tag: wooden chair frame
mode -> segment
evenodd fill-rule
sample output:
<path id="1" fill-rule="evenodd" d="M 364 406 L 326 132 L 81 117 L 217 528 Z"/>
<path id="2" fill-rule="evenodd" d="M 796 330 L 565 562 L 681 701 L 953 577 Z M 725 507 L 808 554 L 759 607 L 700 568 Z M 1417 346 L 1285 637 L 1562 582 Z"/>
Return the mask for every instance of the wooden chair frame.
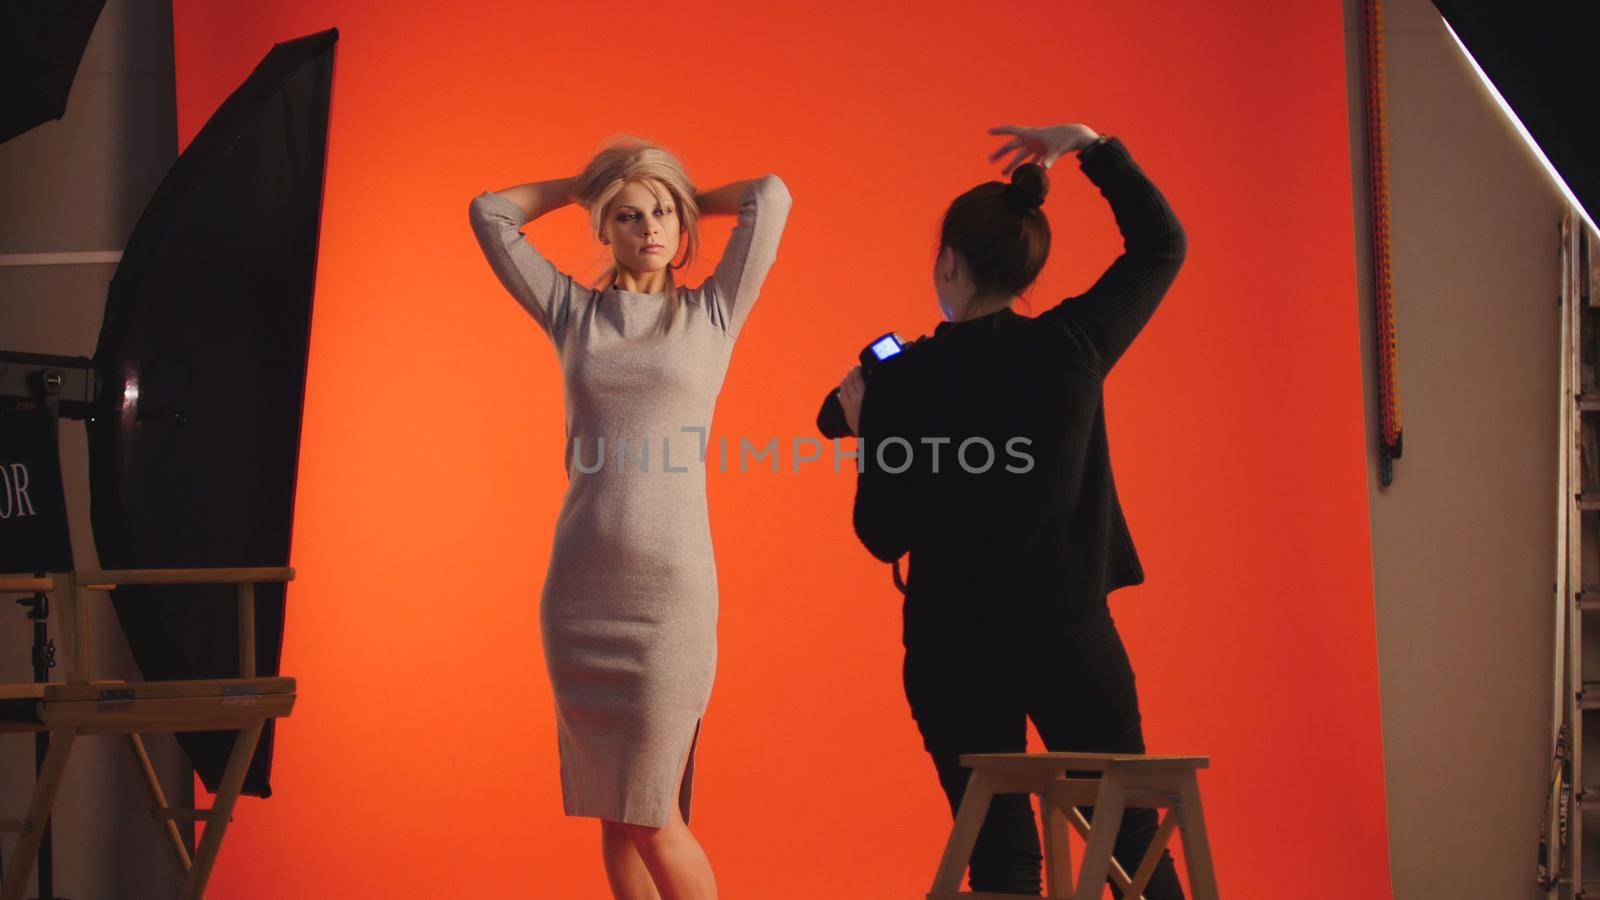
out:
<path id="1" fill-rule="evenodd" d="M 185 879 L 180 896 L 186 900 L 203 897 L 249 764 L 267 720 L 289 715 L 296 697 L 294 679 L 256 676 L 255 584 L 292 582 L 295 570 L 288 567 L 119 570 L 56 574 L 47 578 L 0 576 L 0 594 L 48 592 L 74 624 L 72 659 L 66 683 L 0 685 L 0 700 L 37 700 L 38 724 L 0 725 L 0 731 L 49 731 L 51 743 L 22 820 L 0 820 L 0 831 L 20 834 L 0 880 L 0 900 L 21 900 L 74 742 L 82 734 L 123 734 L 138 769 L 151 814 Z M 171 680 L 158 682 L 91 681 L 89 670 L 90 634 L 84 594 L 108 592 L 120 585 L 233 584 L 237 586 L 240 674 L 236 679 Z M 169 806 L 141 738 L 143 732 L 217 731 L 232 730 L 238 734 L 210 809 L 176 809 Z M 187 819 L 207 823 L 193 859 L 176 823 Z"/>
<path id="2" fill-rule="evenodd" d="M 980 830 L 995 794 L 1035 794 L 1038 798 L 1045 850 L 1045 897 L 1099 900 L 1109 878 L 1127 898 L 1141 898 L 1174 831 L 1181 832 L 1191 900 L 1219 900 L 1196 774 L 1210 764 L 1207 757 L 1191 757 L 1063 753 L 962 754 L 960 764 L 973 769 L 927 900 L 1000 900 L 1014 895 L 958 891 Z M 1129 807 L 1166 810 L 1148 849 L 1133 876 L 1111 855 L 1124 811 Z M 1073 884 L 1069 826 L 1086 841 L 1079 881 Z M 1093 821 L 1086 821 L 1078 806 L 1093 806 Z M 1067 773 L 1099 773 L 1098 777 L 1083 777 Z"/>

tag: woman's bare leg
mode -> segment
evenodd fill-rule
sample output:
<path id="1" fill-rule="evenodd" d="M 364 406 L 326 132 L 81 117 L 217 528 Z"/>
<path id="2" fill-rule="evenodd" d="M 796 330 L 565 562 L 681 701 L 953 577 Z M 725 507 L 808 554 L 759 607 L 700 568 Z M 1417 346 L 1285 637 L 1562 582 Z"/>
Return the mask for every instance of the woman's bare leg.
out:
<path id="1" fill-rule="evenodd" d="M 602 848 L 606 874 L 615 900 L 661 900 L 661 896 L 625 827 L 619 823 L 601 820 Z"/>
<path id="2" fill-rule="evenodd" d="M 631 839 L 663 900 L 717 900 L 717 890 L 715 880 L 708 858 L 684 821 L 678 803 L 670 805 L 669 822 L 660 828 L 627 824 L 621 826 Z M 687 753 L 680 767 L 680 786 L 688 760 Z"/>
<path id="3" fill-rule="evenodd" d="M 715 900 L 717 893 L 713 872 L 706 856 L 674 805 L 671 822 L 661 828 L 633 825 L 624 825 L 642 861 L 660 892 L 661 900 Z"/>

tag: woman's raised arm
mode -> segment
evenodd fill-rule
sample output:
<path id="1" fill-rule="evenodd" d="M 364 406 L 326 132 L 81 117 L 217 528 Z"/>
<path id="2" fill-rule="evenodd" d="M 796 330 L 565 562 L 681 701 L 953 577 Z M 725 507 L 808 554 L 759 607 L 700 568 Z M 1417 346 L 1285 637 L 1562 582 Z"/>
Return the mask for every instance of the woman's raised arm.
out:
<path id="1" fill-rule="evenodd" d="M 472 229 L 489 264 L 504 287 L 528 312 L 558 347 L 562 344 L 567 322 L 575 299 L 587 295 L 588 291 L 556 268 L 524 238 L 521 229 L 526 223 L 568 203 L 572 177 L 518 185 L 496 192 L 484 192 L 470 201 L 469 214 Z"/>
<path id="2" fill-rule="evenodd" d="M 539 181 L 514 186 L 493 193 L 517 205 L 522 212 L 525 222 L 538 218 L 571 202 L 570 193 L 575 177 Z"/>
<path id="3" fill-rule="evenodd" d="M 738 218 L 723 255 L 706 285 L 706 295 L 717 324 L 732 338 L 736 338 L 756 299 L 768 272 L 775 261 L 777 249 L 793 201 L 787 187 L 775 174 L 735 183 L 701 194 L 695 199 L 703 212 L 709 214 L 737 212 Z"/>

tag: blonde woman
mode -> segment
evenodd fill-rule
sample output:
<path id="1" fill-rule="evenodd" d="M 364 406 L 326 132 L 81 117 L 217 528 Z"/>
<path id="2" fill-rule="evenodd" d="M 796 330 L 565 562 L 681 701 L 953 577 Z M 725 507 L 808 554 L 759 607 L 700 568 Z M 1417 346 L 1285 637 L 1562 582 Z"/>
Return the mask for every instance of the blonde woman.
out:
<path id="1" fill-rule="evenodd" d="M 699 723 L 711 693 L 716 660 L 717 581 L 705 494 L 705 451 L 713 412 L 735 343 L 774 259 L 792 200 L 785 184 L 772 174 L 698 194 L 677 158 L 656 144 L 626 138 L 603 148 L 576 177 L 530 183 L 479 195 L 470 204 L 471 226 L 494 273 L 553 342 L 564 380 L 568 478 L 540 603 L 543 646 L 555 697 L 564 813 L 599 818 L 606 875 L 616 898 L 714 898 L 717 890 L 708 858 L 688 828 Z M 590 288 L 553 267 L 520 233 L 522 225 L 570 202 L 587 209 L 591 231 L 612 255 L 612 267 Z M 674 277 L 696 253 L 699 215 L 738 214 L 728 246 L 710 277 L 694 288 L 679 286 Z"/>

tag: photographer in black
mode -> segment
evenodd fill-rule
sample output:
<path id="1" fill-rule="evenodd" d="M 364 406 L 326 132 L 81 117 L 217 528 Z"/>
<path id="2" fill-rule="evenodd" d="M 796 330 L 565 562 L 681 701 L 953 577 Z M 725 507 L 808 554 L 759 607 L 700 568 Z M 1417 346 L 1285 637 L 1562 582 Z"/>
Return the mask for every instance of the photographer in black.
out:
<path id="1" fill-rule="evenodd" d="M 1113 486 L 1103 403 L 1102 382 L 1156 309 L 1185 258 L 1186 238 L 1171 209 L 1119 140 L 1074 124 L 1042 128 L 1002 127 L 990 131 L 1011 137 L 990 159 L 1015 151 L 1004 170 L 1011 181 L 982 183 L 955 199 L 944 217 L 933 280 L 945 319 L 932 334 L 876 365 L 868 383 L 855 367 L 839 387 L 839 402 L 862 453 L 853 516 L 856 533 L 874 557 L 890 563 L 911 555 L 904 600 L 905 691 L 953 813 L 961 800 L 970 772 L 957 763 L 961 753 L 1025 751 L 1028 718 L 1051 751 L 1145 753 L 1134 675 L 1108 609 L 1107 594 L 1145 579 Z M 1050 227 L 1041 209 L 1048 187 L 1047 167 L 1075 151 L 1082 171 L 1107 199 L 1124 239 L 1124 251 L 1088 290 L 1032 318 L 1014 312 L 1011 305 L 1034 281 L 1050 252 Z M 1027 795 L 997 796 L 979 835 L 968 872 L 974 892 L 1040 894 L 1040 843 Z M 1158 828 L 1154 810 L 1128 810 L 1113 853 L 1131 872 Z M 1145 895 L 1151 900 L 1184 897 L 1169 854 L 1164 854 Z"/>

